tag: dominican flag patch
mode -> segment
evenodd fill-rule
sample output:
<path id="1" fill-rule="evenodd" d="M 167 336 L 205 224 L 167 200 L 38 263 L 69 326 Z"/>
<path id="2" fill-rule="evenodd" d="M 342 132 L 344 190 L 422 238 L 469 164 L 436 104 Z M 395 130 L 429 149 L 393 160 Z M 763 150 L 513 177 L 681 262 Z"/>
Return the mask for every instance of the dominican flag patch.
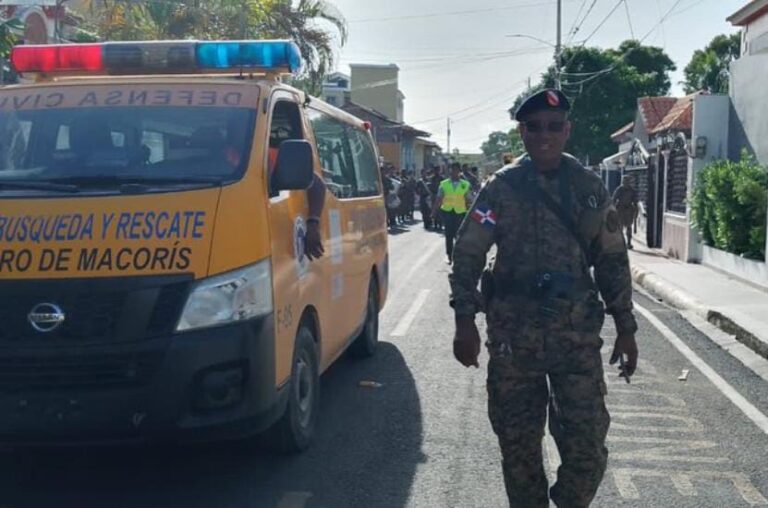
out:
<path id="1" fill-rule="evenodd" d="M 497 217 L 495 213 L 488 207 L 484 205 L 477 205 L 474 209 L 471 214 L 471 218 L 479 224 L 488 228 L 492 228 L 496 225 L 497 221 Z"/>

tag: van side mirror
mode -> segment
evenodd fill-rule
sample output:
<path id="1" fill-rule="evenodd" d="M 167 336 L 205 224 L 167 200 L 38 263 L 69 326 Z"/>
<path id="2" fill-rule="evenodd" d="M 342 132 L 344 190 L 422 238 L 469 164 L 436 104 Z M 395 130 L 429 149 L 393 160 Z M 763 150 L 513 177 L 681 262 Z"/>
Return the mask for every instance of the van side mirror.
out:
<path id="1" fill-rule="evenodd" d="M 310 187 L 313 181 L 313 172 L 314 162 L 311 144 L 305 140 L 286 140 L 281 143 L 272 177 L 272 187 L 275 191 L 288 190 L 304 190 Z"/>

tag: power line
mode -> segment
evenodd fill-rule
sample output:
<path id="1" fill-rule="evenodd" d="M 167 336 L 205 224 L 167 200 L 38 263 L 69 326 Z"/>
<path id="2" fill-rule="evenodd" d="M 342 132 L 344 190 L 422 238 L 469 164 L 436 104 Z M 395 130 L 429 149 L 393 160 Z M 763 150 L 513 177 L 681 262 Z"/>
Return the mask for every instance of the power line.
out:
<path id="1" fill-rule="evenodd" d="M 617 3 L 607 16 L 600 22 L 595 30 L 585 39 L 579 44 L 578 49 L 574 50 L 572 55 L 566 64 L 562 66 L 562 69 L 567 69 L 568 67 L 574 60 L 578 54 L 579 50 L 585 47 L 586 43 L 597 33 L 618 8 L 624 0 L 619 0 Z M 596 0 L 594 0 L 587 15 L 589 14 L 596 3 Z M 586 19 L 586 15 L 582 21 L 582 25 Z"/>
<path id="2" fill-rule="evenodd" d="M 511 56 L 516 56 L 528 53 L 534 51 L 548 48 L 540 46 L 532 46 L 513 50 L 482 53 L 470 53 L 429 56 L 412 58 L 401 58 L 397 57 L 389 58 L 363 58 L 368 63 L 384 62 L 389 63 L 399 63 L 403 62 L 412 63 L 423 63 L 452 61 L 454 62 L 458 59 L 473 61 L 484 61 Z M 350 61 L 352 58 L 345 58 L 345 61 Z"/>
<path id="3" fill-rule="evenodd" d="M 682 1 L 683 0 L 677 0 L 675 4 L 660 19 L 643 37 L 638 43 L 637 46 L 634 46 L 618 57 L 618 61 L 606 68 L 599 71 L 595 71 L 592 76 L 578 82 L 572 83 L 563 83 L 567 86 L 582 86 L 588 82 L 595 81 L 604 75 L 609 73 L 616 69 L 623 60 L 632 53 L 639 48 L 648 37 L 673 14 L 673 12 Z M 576 55 L 575 53 L 569 62 L 573 61 Z M 625 0 L 620 0 L 618 6 Z M 588 75 L 590 73 L 584 73 Z"/>
<path id="4" fill-rule="evenodd" d="M 628 4 L 627 0 L 624 0 L 624 4 L 626 13 L 631 35 L 633 40 L 635 39 L 635 35 L 632 22 Z"/>
<path id="5" fill-rule="evenodd" d="M 692 9 L 696 7 L 700 4 L 708 0 L 699 0 L 684 8 L 679 11 L 672 13 L 670 17 L 679 15 Z"/>
<path id="6" fill-rule="evenodd" d="M 552 5 L 556 3 L 551 1 L 540 2 L 525 4 L 501 7 L 455 11 L 419 14 L 413 15 L 399 16 L 376 18 L 367 18 L 347 21 L 351 24 L 358 23 L 380 22 L 406 20 L 430 18 L 438 17 L 464 15 L 471 14 L 495 12 L 512 10 L 531 7 L 539 7 L 545 5 Z"/>
<path id="7" fill-rule="evenodd" d="M 509 52 L 508 54 L 478 58 L 464 58 L 457 60 L 452 58 L 451 68 L 454 69 L 459 65 L 467 65 L 479 63 L 483 63 L 503 59 L 528 55 L 534 52 L 538 52 L 550 49 L 546 47 L 541 47 L 534 49 L 528 49 L 524 51 Z M 445 61 L 440 63 L 425 65 L 420 65 L 416 67 L 407 67 L 400 70 L 411 75 L 415 73 L 437 69 L 446 69 Z"/>
<path id="8" fill-rule="evenodd" d="M 579 24 L 574 29 L 568 42 L 570 44 L 583 25 L 586 20 L 589 16 L 594 8 L 598 0 L 593 0 L 592 3 L 584 16 Z"/>
<path id="9" fill-rule="evenodd" d="M 568 33 L 571 38 L 575 36 L 575 31 L 578 20 L 582 13 L 584 8 L 585 7 L 588 0 L 583 0 L 579 9 L 568 32 Z"/>
<path id="10" fill-rule="evenodd" d="M 663 46 L 666 47 L 666 36 L 664 24 L 662 23 L 661 27 L 662 35 Z M 658 9 L 659 16 L 661 17 L 662 13 L 661 0 L 656 0 Z"/>
<path id="11" fill-rule="evenodd" d="M 599 31 L 621 5 L 625 0 L 619 0 L 609 13 L 598 25 L 593 31 L 582 43 L 582 47 Z"/>
<path id="12" fill-rule="evenodd" d="M 503 89 L 497 92 L 483 100 L 477 103 L 459 110 L 448 113 L 431 119 L 409 122 L 414 125 L 434 122 L 443 120 L 447 117 L 451 117 L 453 123 L 463 121 L 507 101 L 512 100 L 520 94 L 519 90 L 510 96 L 505 96 L 499 100 L 493 100 L 501 93 L 510 89 L 510 85 L 506 85 Z M 526 84 L 529 78 L 528 77 L 518 82 L 512 83 L 512 87 L 522 84 Z M 461 116 L 461 114 L 475 109 L 475 111 L 467 115 Z M 543 71 L 546 67 L 545 66 L 532 74 Z M 452 118 L 457 115 L 461 117 L 457 119 Z"/>
<path id="13" fill-rule="evenodd" d="M 586 90 L 580 91 L 579 96 L 589 92 L 597 83 L 600 77 L 616 69 L 621 62 L 628 56 L 636 50 L 641 47 L 644 41 L 661 25 L 671 16 L 674 10 L 678 7 L 682 0 L 677 0 L 673 5 L 647 33 L 643 37 L 636 46 L 633 47 L 628 50 L 618 58 L 617 62 L 598 75 L 592 78 L 592 85 Z M 575 97 L 573 101 L 575 104 Z"/>

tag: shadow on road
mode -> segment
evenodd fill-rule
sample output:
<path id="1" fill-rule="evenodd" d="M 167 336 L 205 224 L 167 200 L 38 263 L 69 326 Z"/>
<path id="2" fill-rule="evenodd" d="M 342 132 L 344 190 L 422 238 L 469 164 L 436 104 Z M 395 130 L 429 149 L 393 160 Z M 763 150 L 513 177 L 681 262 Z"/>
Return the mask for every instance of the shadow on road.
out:
<path id="1" fill-rule="evenodd" d="M 417 466 L 425 460 L 421 451 L 423 436 L 421 406 L 413 378 L 399 350 L 391 343 L 381 343 L 377 357 L 362 361 L 343 358 L 324 375 L 322 381 L 323 400 L 317 436 L 311 449 L 298 456 L 277 456 L 236 443 L 184 448 L 168 447 L 147 449 L 121 448 L 31 451 L 4 458 L 0 471 L 0 506 L 4 508 L 125 507 L 297 508 L 302 507 L 398 507 L 406 504 Z M 360 388 L 361 379 L 384 383 L 381 388 Z"/>

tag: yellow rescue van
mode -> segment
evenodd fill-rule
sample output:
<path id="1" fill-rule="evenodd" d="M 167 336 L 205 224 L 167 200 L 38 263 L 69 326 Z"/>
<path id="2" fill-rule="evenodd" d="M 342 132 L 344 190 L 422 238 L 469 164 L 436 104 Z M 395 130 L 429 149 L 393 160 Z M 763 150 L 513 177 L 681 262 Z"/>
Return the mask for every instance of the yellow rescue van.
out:
<path id="1" fill-rule="evenodd" d="M 378 314 L 386 299 L 388 280 L 386 212 L 371 125 L 283 83 L 280 76 L 297 70 L 302 63 L 297 47 L 290 41 L 174 42 L 125 42 L 15 47 L 11 59 L 15 69 L 31 83 L 0 88 L 0 442 L 18 444 L 211 440 L 237 438 L 264 432 L 283 450 L 304 450 L 311 440 L 319 406 L 319 376 L 347 349 L 363 357 L 375 353 L 378 337 Z M 311 221 L 319 223 L 326 254 L 311 261 L 305 253 L 306 234 Z M 327 189 L 319 217 L 308 216 L 307 189 L 320 179 Z"/>

